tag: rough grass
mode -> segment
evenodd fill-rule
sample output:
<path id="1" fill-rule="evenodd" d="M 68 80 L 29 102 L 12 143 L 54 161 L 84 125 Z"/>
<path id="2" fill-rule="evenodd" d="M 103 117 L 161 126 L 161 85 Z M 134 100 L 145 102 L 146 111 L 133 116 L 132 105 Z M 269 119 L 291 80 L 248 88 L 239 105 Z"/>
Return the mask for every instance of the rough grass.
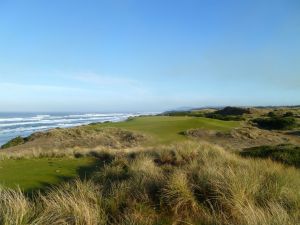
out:
<path id="1" fill-rule="evenodd" d="M 67 183 L 51 190 L 45 195 L 38 196 L 39 206 L 41 210 L 38 216 L 34 221 L 38 224 L 74 224 L 79 225 L 83 224 L 87 225 L 104 224 L 106 223 L 107 217 L 104 211 L 102 204 L 101 192 L 98 187 L 91 182 L 82 182 L 78 180 L 71 183 Z"/>
<path id="2" fill-rule="evenodd" d="M 35 207 L 34 203 L 27 199 L 20 189 L 15 190 L 9 189 L 4 189 L 0 188 L 0 203 L 1 207 L 0 212 L 0 224 L 5 225 L 10 225 L 14 224 L 15 225 L 28 224 L 31 219 L 33 218 L 35 211 Z"/>
<path id="3" fill-rule="evenodd" d="M 202 144 L 189 142 L 180 144 L 143 150 L 136 152 L 115 152 L 108 156 L 105 164 L 99 164 L 98 172 L 93 176 L 92 181 L 73 181 L 51 189 L 46 193 L 37 195 L 31 199 L 26 198 L 22 192 L 5 189 L 0 190 L 0 218 L 1 224 L 68 224 L 72 225 L 97 224 L 211 224 L 238 225 L 242 224 L 253 225 L 294 225 L 300 223 L 300 173 L 298 169 L 286 167 L 268 160 L 248 159 L 242 158 L 219 147 L 208 144 Z"/>
<path id="4" fill-rule="evenodd" d="M 44 152 L 56 150 L 61 150 L 63 153 L 65 149 L 84 148 L 89 149 L 98 147 L 115 148 L 121 148 L 132 147 L 141 144 L 147 137 L 143 135 L 132 131 L 110 127 L 95 127 L 83 125 L 84 126 L 80 126 L 71 128 L 63 128 L 65 129 L 58 128 L 43 132 L 38 132 L 34 133 L 28 137 L 24 138 L 19 137 L 19 138 L 11 140 L 11 141 L 4 145 L 2 152 L 8 153 L 11 152 L 18 152 L 37 151 L 41 150 Z M 20 141 L 20 139 L 24 141 Z"/>
<path id="5" fill-rule="evenodd" d="M 277 161 L 285 164 L 294 166 L 300 168 L 300 146 L 288 145 L 278 145 L 276 146 L 262 146 L 250 148 L 243 150 L 240 154 L 245 157 L 264 158 L 269 158 L 275 161 Z"/>

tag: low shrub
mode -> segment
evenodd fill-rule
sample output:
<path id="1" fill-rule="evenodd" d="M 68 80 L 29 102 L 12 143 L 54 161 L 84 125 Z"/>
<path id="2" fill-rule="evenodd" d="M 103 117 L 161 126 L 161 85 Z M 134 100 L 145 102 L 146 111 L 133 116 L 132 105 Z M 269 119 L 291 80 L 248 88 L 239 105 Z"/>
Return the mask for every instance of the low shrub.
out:
<path id="1" fill-rule="evenodd" d="M 277 115 L 276 116 L 275 112 L 271 111 L 266 115 L 269 117 L 276 117 Z"/>
<path id="2" fill-rule="evenodd" d="M 224 115 L 216 113 L 208 113 L 204 115 L 208 118 L 210 118 L 217 119 L 227 121 L 240 121 L 244 120 L 243 116 L 239 115 Z"/>
<path id="3" fill-rule="evenodd" d="M 205 114 L 205 117 L 210 118 L 222 120 L 227 121 L 241 121 L 246 119 L 242 116 L 245 114 L 249 114 L 250 112 L 251 114 L 250 109 L 246 108 L 234 107 L 225 107 L 225 108 L 218 110 L 214 112 L 208 113 Z"/>
<path id="4" fill-rule="evenodd" d="M 191 116 L 191 113 L 193 112 L 189 111 L 169 111 L 162 114 L 164 116 Z"/>
<path id="5" fill-rule="evenodd" d="M 160 114 L 163 116 L 183 116 L 198 117 L 203 117 L 204 115 L 204 113 L 200 111 L 194 110 L 196 111 L 170 111 Z"/>
<path id="6" fill-rule="evenodd" d="M 12 147 L 23 144 L 27 141 L 27 139 L 20 136 L 17 137 L 9 141 L 5 144 L 1 146 L 1 149 L 9 148 Z"/>
<path id="7" fill-rule="evenodd" d="M 288 165 L 292 165 L 297 167 L 300 168 L 300 146 L 286 145 L 278 145 L 276 146 L 262 146 L 250 148 L 246 149 L 240 153 L 241 155 L 245 157 L 264 158 L 269 158 L 275 161 L 277 161 Z"/>
<path id="8" fill-rule="evenodd" d="M 231 115 L 232 116 L 242 116 L 243 114 L 247 114 L 251 113 L 250 110 L 251 109 L 238 107 L 232 107 L 228 106 L 224 108 L 215 112 L 217 114 L 225 116 Z"/>
<path id="9" fill-rule="evenodd" d="M 290 129 L 296 126 L 297 124 L 295 118 L 291 117 L 280 117 L 276 116 L 278 117 L 262 118 L 257 118 L 252 121 L 255 123 L 256 123 L 258 127 L 266 129 L 277 129 L 279 130 Z"/>
<path id="10" fill-rule="evenodd" d="M 290 111 L 287 112 L 282 116 L 287 117 L 293 117 L 294 115 L 294 113 Z"/>

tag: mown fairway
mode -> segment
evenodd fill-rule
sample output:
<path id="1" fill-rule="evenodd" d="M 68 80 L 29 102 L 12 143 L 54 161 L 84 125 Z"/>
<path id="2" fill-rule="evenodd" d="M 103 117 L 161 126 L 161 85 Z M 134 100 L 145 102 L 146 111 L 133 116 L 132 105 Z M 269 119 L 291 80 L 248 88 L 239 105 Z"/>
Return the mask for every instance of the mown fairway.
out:
<path id="1" fill-rule="evenodd" d="M 38 189 L 53 184 L 58 183 L 61 181 L 76 177 L 78 175 L 84 176 L 84 171 L 88 172 L 93 166 L 94 160 L 90 158 L 70 159 L 50 158 L 52 159 L 44 158 L 40 158 L 36 159 L 31 159 L 9 160 L 0 160 L 0 178 L 1 184 L 7 187 L 15 188 L 18 186 L 25 191 L 29 191 L 33 189 Z"/>
<path id="2" fill-rule="evenodd" d="M 111 127 L 116 127 L 141 132 L 150 135 L 153 139 L 147 144 L 151 145 L 156 144 L 168 144 L 177 141 L 186 140 L 186 137 L 179 133 L 192 128 L 201 128 L 207 130 L 213 130 L 227 132 L 234 128 L 239 126 L 240 122 L 236 121 L 225 121 L 207 118 L 199 117 L 179 117 L 157 116 L 152 116 L 148 117 L 141 117 L 135 118 L 131 120 L 117 123 L 106 123 L 94 125 L 90 127 L 98 126 L 102 127 L 106 126 Z"/>

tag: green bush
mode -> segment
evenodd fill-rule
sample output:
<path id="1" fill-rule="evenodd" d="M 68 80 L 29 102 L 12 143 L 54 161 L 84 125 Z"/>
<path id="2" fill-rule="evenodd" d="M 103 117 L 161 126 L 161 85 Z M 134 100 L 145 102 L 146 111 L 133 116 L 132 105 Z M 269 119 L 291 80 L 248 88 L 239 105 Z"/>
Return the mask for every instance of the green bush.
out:
<path id="1" fill-rule="evenodd" d="M 9 141 L 5 144 L 1 146 L 1 149 L 3 149 L 15 146 L 20 145 L 26 142 L 26 139 L 21 137 L 22 136 L 19 136 Z"/>
<path id="2" fill-rule="evenodd" d="M 226 107 L 224 108 L 211 113 L 207 113 L 206 112 L 205 117 L 210 118 L 222 120 L 227 121 L 240 121 L 246 119 L 242 116 L 245 114 L 249 114 L 250 112 L 250 110 L 246 108 L 232 107 Z"/>
<path id="3" fill-rule="evenodd" d="M 286 145 L 279 145 L 275 146 L 262 146 L 250 148 L 245 150 L 240 153 L 243 156 L 247 157 L 264 158 L 269 158 L 275 161 L 278 161 L 283 163 L 286 164 L 295 166 L 299 168 L 300 166 L 300 146 Z"/>
<path id="4" fill-rule="evenodd" d="M 287 112 L 282 116 L 287 117 L 293 117 L 294 116 L 293 112 L 287 111 L 289 112 Z"/>
<path id="5" fill-rule="evenodd" d="M 232 121 L 240 121 L 245 119 L 242 116 L 238 115 L 223 115 L 216 113 L 207 113 L 205 116 L 208 118 L 219 119 L 217 120 Z"/>
<path id="6" fill-rule="evenodd" d="M 266 129 L 278 129 L 280 130 L 294 128 L 292 127 L 296 126 L 296 122 L 295 118 L 291 117 L 273 117 L 271 118 L 258 118 L 253 120 L 253 122 L 257 124 L 260 127 Z"/>
<path id="7" fill-rule="evenodd" d="M 270 117 L 276 117 L 276 114 L 272 111 L 268 113 L 267 116 Z"/>
<path id="8" fill-rule="evenodd" d="M 242 116 L 244 114 L 249 114 L 251 113 L 249 108 L 233 107 L 228 106 L 220 110 L 216 111 L 216 114 L 224 115 L 224 116 L 228 115 L 235 116 Z"/>
<path id="9" fill-rule="evenodd" d="M 166 112 L 161 115 L 165 116 L 191 116 L 191 113 L 193 112 L 189 111 L 168 111 L 170 112 Z"/>
<path id="10" fill-rule="evenodd" d="M 204 113 L 203 112 L 195 111 L 168 111 L 170 112 L 166 112 L 161 115 L 166 116 L 184 116 L 199 117 L 203 117 L 204 115 Z"/>

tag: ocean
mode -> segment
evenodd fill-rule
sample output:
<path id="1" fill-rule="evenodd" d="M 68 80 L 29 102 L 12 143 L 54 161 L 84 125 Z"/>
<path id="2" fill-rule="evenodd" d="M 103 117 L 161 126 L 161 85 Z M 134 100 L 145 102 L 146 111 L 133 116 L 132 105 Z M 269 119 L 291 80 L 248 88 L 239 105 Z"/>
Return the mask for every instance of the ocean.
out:
<path id="1" fill-rule="evenodd" d="M 39 131 L 43 131 L 54 128 L 59 127 L 61 128 L 70 127 L 92 123 L 97 122 L 103 122 L 107 121 L 114 122 L 123 121 L 130 117 L 142 115 L 152 115 L 156 113 L 0 113 L 0 146 L 4 144 L 8 141 L 15 137 L 20 136 L 25 137 L 35 132 Z"/>

